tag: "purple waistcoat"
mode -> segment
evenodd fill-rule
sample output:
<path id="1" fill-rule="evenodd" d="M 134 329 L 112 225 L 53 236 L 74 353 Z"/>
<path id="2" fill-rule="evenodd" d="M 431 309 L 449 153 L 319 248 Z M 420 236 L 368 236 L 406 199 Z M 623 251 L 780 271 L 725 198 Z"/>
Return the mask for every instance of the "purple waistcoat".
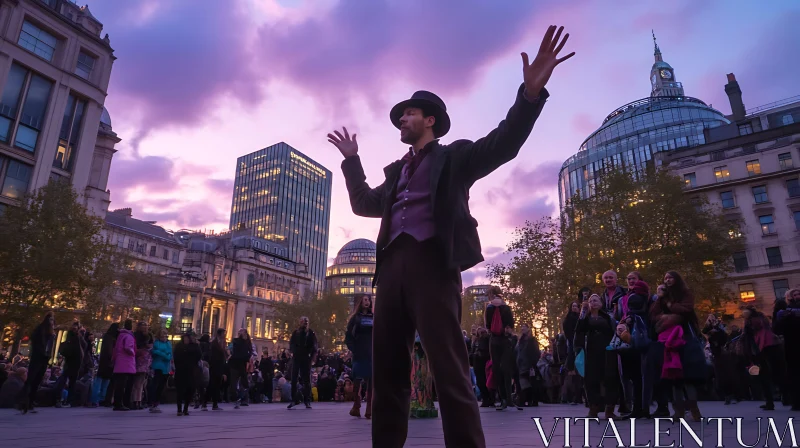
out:
<path id="1" fill-rule="evenodd" d="M 429 153 L 422 161 L 410 179 L 408 178 L 409 162 L 404 166 L 398 179 L 395 201 L 392 207 L 392 211 L 389 244 L 393 241 L 402 233 L 406 233 L 420 242 L 430 239 L 434 236 L 435 230 L 433 212 L 431 207 L 430 186 L 430 167 L 432 158 Z"/>

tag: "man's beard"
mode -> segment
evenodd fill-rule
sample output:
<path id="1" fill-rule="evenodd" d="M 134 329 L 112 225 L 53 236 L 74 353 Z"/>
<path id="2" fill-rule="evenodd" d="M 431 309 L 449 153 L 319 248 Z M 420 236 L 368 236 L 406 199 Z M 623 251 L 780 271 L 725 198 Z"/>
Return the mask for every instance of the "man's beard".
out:
<path id="1" fill-rule="evenodd" d="M 404 135 L 401 130 L 401 139 L 400 137 L 401 142 L 407 144 L 412 145 L 416 143 L 420 139 L 421 135 L 409 129 L 407 129 Z"/>

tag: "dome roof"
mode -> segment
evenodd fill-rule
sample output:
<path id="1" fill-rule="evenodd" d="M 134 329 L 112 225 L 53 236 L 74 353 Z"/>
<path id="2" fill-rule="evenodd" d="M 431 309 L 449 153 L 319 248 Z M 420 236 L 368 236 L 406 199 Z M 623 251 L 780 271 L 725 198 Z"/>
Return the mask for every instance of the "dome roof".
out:
<path id="1" fill-rule="evenodd" d="M 351 264 L 376 263 L 376 245 L 374 242 L 367 239 L 357 239 L 349 242 L 344 245 L 337 254 L 334 264 L 338 265 L 343 264 Z"/>
<path id="2" fill-rule="evenodd" d="M 656 69 L 673 69 L 667 62 L 661 61 L 657 61 L 653 64 L 653 68 Z"/>
<path id="3" fill-rule="evenodd" d="M 110 115 L 108 111 L 104 106 L 103 109 L 100 119 L 100 123 L 103 124 L 107 125 L 108 127 L 112 127 L 112 125 Z"/>

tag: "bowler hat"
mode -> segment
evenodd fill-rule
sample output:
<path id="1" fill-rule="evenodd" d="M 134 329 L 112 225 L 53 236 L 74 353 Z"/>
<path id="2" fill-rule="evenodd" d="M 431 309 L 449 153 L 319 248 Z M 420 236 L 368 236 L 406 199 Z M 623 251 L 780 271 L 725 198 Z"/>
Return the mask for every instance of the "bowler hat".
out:
<path id="1" fill-rule="evenodd" d="M 400 119 L 404 113 L 405 109 L 412 107 L 422 109 L 427 115 L 431 115 L 435 117 L 435 122 L 433 126 L 434 137 L 439 138 L 443 136 L 450 130 L 450 119 L 447 113 L 445 104 L 438 96 L 428 91 L 416 91 L 410 99 L 400 102 L 391 109 L 390 114 L 391 121 L 399 130 L 400 126 Z"/>

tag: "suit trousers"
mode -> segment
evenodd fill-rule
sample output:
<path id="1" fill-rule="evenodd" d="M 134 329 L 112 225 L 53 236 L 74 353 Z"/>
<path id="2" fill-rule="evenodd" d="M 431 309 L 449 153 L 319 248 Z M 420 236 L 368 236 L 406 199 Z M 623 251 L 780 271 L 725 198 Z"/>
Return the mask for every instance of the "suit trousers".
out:
<path id="1" fill-rule="evenodd" d="M 373 330 L 373 417 L 372 433 L 373 447 L 398 448 L 403 447 L 407 437 L 410 406 L 411 376 L 411 356 L 416 330 L 419 335 L 429 363 L 440 405 L 445 443 L 447 447 L 470 448 L 482 448 L 486 447 L 477 403 L 471 384 L 467 351 L 461 330 L 461 278 L 458 269 L 447 269 L 445 257 L 437 244 L 431 240 L 420 243 L 407 234 L 401 234 L 385 250 L 379 274 Z"/>

